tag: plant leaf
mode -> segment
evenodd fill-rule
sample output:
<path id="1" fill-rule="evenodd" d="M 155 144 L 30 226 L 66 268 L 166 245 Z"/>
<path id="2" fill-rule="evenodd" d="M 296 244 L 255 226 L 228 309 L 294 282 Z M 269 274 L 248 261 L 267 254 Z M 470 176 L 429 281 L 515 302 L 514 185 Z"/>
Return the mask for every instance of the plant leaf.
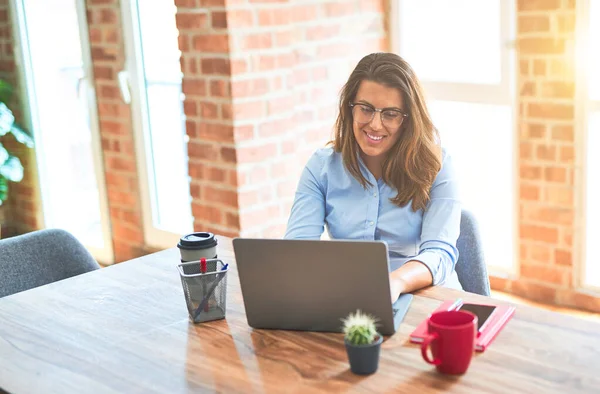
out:
<path id="1" fill-rule="evenodd" d="M 5 81 L 0 79 L 0 102 L 7 102 L 10 98 L 12 95 L 13 91 L 12 87 L 9 83 Z"/>
<path id="2" fill-rule="evenodd" d="M 2 202 L 6 200 L 8 196 L 8 185 L 5 178 L 1 176 L 0 177 L 0 205 L 2 205 Z"/>
<path id="3" fill-rule="evenodd" d="M 4 103 L 0 102 L 0 137 L 6 134 L 12 130 L 14 123 L 14 116 L 11 111 Z"/>
<path id="4" fill-rule="evenodd" d="M 0 167 L 7 161 L 10 156 L 7 150 L 3 147 L 2 143 L 0 143 Z"/>
<path id="5" fill-rule="evenodd" d="M 27 132 L 14 124 L 11 130 L 11 131 L 17 141 L 25 145 L 31 149 L 34 145 L 34 141 L 31 135 Z"/>
<path id="6" fill-rule="evenodd" d="M 8 160 L 3 163 L 5 164 L 0 165 L 0 175 L 9 180 L 13 182 L 20 182 L 23 177 L 23 167 L 20 161 L 17 157 L 10 156 Z"/>

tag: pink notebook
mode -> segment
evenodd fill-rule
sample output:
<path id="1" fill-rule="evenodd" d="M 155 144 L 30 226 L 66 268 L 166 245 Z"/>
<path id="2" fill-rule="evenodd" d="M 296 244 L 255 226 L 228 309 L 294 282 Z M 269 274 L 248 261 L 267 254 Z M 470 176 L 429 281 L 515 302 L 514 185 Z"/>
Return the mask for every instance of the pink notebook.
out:
<path id="1" fill-rule="evenodd" d="M 515 306 L 501 305 L 496 307 L 483 326 L 476 339 L 475 350 L 482 353 L 490 344 L 514 314 L 515 310 Z M 410 335 L 410 341 L 413 343 L 421 343 L 427 334 L 427 319 L 424 319 Z M 442 303 L 433 313 L 441 311 L 455 310 L 462 306 L 462 301 L 447 300 Z M 486 304 L 477 304 L 480 305 L 488 305 Z"/>

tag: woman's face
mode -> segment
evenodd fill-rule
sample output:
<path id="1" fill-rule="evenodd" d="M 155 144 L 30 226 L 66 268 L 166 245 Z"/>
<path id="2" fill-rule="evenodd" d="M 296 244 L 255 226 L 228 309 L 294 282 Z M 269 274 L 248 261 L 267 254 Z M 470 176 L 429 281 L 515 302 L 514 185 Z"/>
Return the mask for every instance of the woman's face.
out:
<path id="1" fill-rule="evenodd" d="M 362 152 L 363 159 L 374 158 L 383 159 L 399 138 L 405 111 L 402 96 L 399 90 L 373 81 L 363 80 L 360 85 L 352 106 L 353 120 L 353 130 L 355 138 Z M 382 112 L 377 112 L 380 108 Z"/>

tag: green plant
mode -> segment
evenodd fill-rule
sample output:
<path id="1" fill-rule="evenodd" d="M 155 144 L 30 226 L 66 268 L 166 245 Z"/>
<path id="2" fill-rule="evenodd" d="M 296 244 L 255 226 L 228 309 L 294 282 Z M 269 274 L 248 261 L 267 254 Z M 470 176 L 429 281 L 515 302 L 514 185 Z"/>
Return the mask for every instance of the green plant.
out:
<path id="1" fill-rule="evenodd" d="M 342 320 L 344 324 L 343 327 L 343 332 L 347 341 L 351 344 L 356 345 L 365 345 L 373 343 L 379 335 L 376 329 L 376 318 L 370 315 L 357 310 L 355 313 L 350 313 L 346 318 Z"/>
<path id="2" fill-rule="evenodd" d="M 19 142 L 28 147 L 33 147 L 33 140 L 30 134 L 29 134 L 17 125 L 13 114 L 6 104 L 9 100 L 12 94 L 12 87 L 6 82 L 0 79 L 0 206 L 8 197 L 8 181 L 15 182 L 20 182 L 23 177 L 23 167 L 19 159 L 10 153 L 6 147 L 1 143 L 9 133 Z"/>

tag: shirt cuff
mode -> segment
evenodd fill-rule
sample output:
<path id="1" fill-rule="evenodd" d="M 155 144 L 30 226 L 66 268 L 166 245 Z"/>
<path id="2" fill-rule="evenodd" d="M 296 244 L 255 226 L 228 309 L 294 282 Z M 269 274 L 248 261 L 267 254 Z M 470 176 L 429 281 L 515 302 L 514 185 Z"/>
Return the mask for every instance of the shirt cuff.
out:
<path id="1" fill-rule="evenodd" d="M 444 271 L 443 269 L 440 269 L 443 262 L 442 257 L 439 253 L 446 253 L 442 251 L 438 251 L 427 250 L 410 259 L 423 263 L 429 270 L 432 276 L 434 286 L 442 283 L 445 278 Z"/>

